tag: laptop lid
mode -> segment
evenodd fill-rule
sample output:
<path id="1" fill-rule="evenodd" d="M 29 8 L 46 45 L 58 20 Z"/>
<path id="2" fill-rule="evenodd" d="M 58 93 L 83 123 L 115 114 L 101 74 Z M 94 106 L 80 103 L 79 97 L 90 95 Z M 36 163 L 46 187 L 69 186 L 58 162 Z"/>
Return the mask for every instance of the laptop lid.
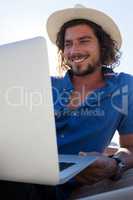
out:
<path id="1" fill-rule="evenodd" d="M 59 171 L 55 129 L 54 115 L 52 103 L 51 84 L 49 76 L 49 69 L 47 51 L 45 38 L 40 37 L 35 38 L 0 46 L 0 180 L 9 180 L 44 184 L 53 185 L 59 182 Z"/>

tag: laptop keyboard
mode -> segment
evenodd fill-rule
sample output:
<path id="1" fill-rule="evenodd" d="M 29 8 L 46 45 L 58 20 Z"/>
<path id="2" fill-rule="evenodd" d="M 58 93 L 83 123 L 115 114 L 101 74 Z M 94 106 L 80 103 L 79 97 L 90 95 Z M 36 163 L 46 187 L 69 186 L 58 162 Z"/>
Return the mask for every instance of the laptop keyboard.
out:
<path id="1" fill-rule="evenodd" d="M 69 163 L 63 162 L 59 162 L 59 167 L 60 171 L 61 171 L 75 164 L 76 163 Z"/>

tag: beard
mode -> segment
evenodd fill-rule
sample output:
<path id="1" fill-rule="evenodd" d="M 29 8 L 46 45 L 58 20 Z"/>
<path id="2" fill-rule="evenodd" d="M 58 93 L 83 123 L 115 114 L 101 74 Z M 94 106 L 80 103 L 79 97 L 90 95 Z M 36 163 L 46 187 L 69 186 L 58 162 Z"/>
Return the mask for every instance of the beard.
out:
<path id="1" fill-rule="evenodd" d="M 101 69 L 100 64 L 98 61 L 97 63 L 93 64 L 95 65 L 89 64 L 88 65 L 84 67 L 84 69 L 78 65 L 72 66 L 74 67 L 70 66 L 70 67 L 72 71 L 72 74 L 76 76 L 84 76 L 93 74 L 94 72 Z"/>

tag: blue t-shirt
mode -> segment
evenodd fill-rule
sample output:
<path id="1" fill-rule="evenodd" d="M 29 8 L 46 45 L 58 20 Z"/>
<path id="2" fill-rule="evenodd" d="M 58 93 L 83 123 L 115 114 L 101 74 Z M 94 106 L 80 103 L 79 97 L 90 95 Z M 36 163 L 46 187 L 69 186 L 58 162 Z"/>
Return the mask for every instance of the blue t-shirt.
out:
<path id="1" fill-rule="evenodd" d="M 133 76 L 123 73 L 115 73 L 109 69 L 104 72 L 105 83 L 106 83 L 104 87 L 94 90 L 85 100 L 79 107 L 74 110 L 70 110 L 67 106 L 69 102 L 70 96 L 74 89 L 70 77 L 69 71 L 65 74 L 64 78 L 52 77 L 52 86 L 55 118 L 57 135 L 57 140 L 59 153 L 66 154 L 77 154 L 81 151 L 90 152 L 92 151 L 103 152 L 105 148 L 109 145 L 112 138 L 116 130 L 121 134 L 125 135 L 133 132 Z"/>

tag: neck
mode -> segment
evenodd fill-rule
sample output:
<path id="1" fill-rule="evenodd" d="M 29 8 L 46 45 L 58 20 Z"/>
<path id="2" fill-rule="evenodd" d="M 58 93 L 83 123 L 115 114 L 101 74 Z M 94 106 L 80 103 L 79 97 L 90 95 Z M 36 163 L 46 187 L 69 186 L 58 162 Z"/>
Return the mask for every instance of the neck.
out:
<path id="1" fill-rule="evenodd" d="M 72 82 L 74 86 L 75 90 L 81 90 L 83 86 L 88 90 L 93 90 L 104 86 L 105 84 L 104 78 L 102 72 L 98 70 L 97 72 L 96 70 L 93 74 L 89 74 L 84 76 L 77 76 L 73 75 L 72 80 Z"/>

